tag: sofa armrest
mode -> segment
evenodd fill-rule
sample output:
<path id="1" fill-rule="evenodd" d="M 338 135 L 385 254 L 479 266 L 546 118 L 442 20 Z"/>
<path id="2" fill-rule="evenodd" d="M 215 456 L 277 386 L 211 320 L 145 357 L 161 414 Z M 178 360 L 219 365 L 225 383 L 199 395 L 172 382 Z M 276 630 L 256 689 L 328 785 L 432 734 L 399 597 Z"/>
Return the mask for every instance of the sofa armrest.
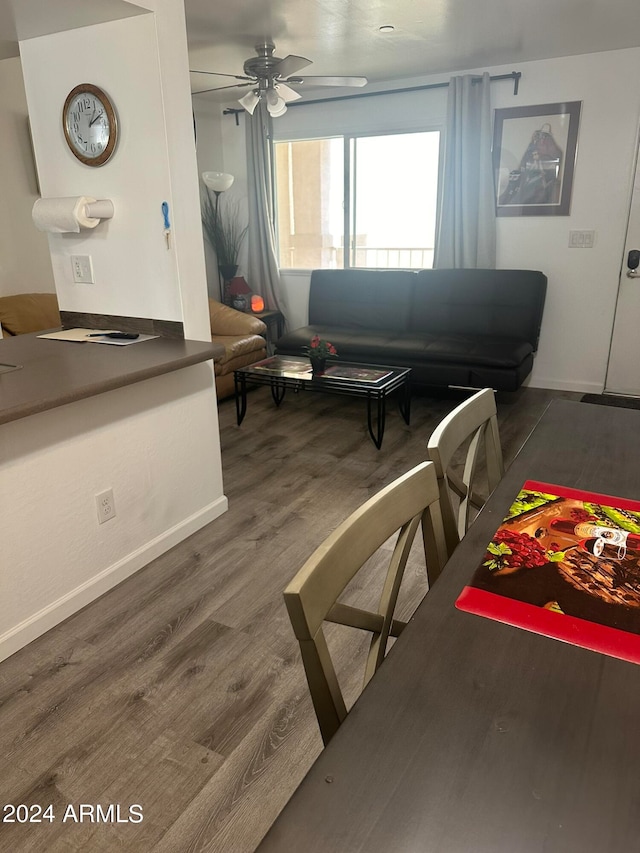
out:
<path id="1" fill-rule="evenodd" d="M 236 310 L 213 299 L 209 298 L 209 307 L 210 323 L 212 335 L 264 335 L 267 326 L 256 316 Z"/>

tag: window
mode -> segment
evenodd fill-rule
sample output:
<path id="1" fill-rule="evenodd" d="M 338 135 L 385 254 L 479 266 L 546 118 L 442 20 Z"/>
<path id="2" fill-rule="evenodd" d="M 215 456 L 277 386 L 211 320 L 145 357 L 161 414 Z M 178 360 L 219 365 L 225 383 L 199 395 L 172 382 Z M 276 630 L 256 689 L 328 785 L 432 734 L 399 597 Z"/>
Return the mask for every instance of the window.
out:
<path id="1" fill-rule="evenodd" d="M 436 224 L 440 131 L 423 132 L 276 142 L 275 149 L 279 261 L 281 267 L 303 269 L 357 267 L 380 268 L 427 268 L 432 266 Z"/>

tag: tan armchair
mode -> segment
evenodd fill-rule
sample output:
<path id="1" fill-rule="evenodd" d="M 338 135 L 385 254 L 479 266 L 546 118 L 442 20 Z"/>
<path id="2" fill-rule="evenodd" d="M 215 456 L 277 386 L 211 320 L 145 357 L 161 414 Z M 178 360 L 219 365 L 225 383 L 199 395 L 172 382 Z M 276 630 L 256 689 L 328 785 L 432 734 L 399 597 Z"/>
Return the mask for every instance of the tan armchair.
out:
<path id="1" fill-rule="evenodd" d="M 224 355 L 214 362 L 216 388 L 218 399 L 222 399 L 234 393 L 233 371 L 266 357 L 265 324 L 256 316 L 240 312 L 209 298 L 209 309 L 212 340 L 225 347 Z M 31 293 L 0 297 L 0 325 L 3 336 L 9 336 L 36 332 L 61 326 L 61 322 L 56 295 L 51 293 Z"/>
<path id="2" fill-rule="evenodd" d="M 246 366 L 266 357 L 266 340 L 263 336 L 267 327 L 259 318 L 251 314 L 238 311 L 212 299 L 209 299 L 209 310 L 212 341 L 226 347 L 224 356 L 215 359 L 214 363 L 216 387 L 218 399 L 222 399 L 234 393 L 234 370 Z"/>
<path id="3" fill-rule="evenodd" d="M 3 336 L 11 336 L 36 332 L 48 329 L 53 329 L 61 326 L 61 321 L 56 294 L 52 293 L 27 293 L 0 297 L 0 325 Z"/>

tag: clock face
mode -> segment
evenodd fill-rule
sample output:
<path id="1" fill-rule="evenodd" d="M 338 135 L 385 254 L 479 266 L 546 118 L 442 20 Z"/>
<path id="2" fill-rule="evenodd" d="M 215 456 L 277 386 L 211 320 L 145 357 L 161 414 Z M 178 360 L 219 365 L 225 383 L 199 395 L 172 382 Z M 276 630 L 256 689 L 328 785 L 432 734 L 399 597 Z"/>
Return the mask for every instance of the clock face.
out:
<path id="1" fill-rule="evenodd" d="M 72 152 L 81 162 L 91 166 L 99 166 L 106 162 L 114 151 L 117 137 L 117 122 L 114 109 L 106 93 L 91 84 L 81 84 L 73 89 L 66 99 L 63 111 L 63 127 L 66 140 Z"/>

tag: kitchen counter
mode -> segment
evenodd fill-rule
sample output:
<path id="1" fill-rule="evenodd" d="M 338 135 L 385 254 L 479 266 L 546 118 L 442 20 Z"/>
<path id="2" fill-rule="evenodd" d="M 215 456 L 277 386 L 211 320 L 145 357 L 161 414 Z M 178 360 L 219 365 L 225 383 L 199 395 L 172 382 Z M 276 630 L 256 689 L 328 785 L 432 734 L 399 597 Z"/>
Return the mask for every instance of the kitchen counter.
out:
<path id="1" fill-rule="evenodd" d="M 160 337 L 124 346 L 42 339 L 36 333 L 0 339 L 0 364 L 20 365 L 20 369 L 0 373 L 0 424 L 12 421 L 212 359 L 224 353 L 222 346 L 208 342 L 172 339 Z"/>
<path id="2" fill-rule="evenodd" d="M 20 365 L 20 369 L 0 373 L 0 479 L 2 483 L 0 525 L 2 548 L 3 591 L 0 600 L 0 660 L 6 658 L 225 512 L 228 504 L 223 489 L 214 371 L 210 362 L 222 348 L 211 343 L 158 337 L 124 346 L 42 339 L 32 334 L 0 339 L 0 363 Z M 114 506 L 114 515 L 105 520 L 99 510 L 99 498 L 107 491 Z"/>

